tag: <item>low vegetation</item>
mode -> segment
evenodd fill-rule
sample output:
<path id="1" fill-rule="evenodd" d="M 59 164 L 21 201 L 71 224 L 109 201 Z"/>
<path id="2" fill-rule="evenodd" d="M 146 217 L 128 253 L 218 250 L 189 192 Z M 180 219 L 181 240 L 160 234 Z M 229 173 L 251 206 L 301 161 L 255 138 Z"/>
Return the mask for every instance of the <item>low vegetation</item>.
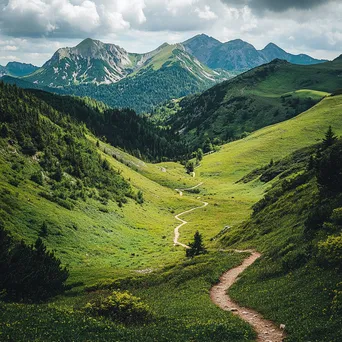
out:
<path id="1" fill-rule="evenodd" d="M 342 263 L 341 226 L 340 213 L 342 204 L 341 197 L 341 178 L 342 166 L 341 162 L 342 140 L 338 141 L 330 127 L 322 143 L 312 148 L 297 152 L 286 160 L 288 166 L 296 164 L 296 168 L 285 168 L 282 161 L 267 168 L 277 171 L 274 183 L 263 199 L 254 205 L 251 219 L 221 239 L 223 244 L 256 245 L 265 253 L 256 267 L 250 269 L 232 289 L 231 293 L 235 299 L 245 305 L 255 308 L 269 318 L 286 325 L 289 336 L 288 341 L 310 340 L 315 341 L 339 341 L 342 337 L 339 327 L 342 323 L 340 312 L 341 303 L 340 288 L 341 280 L 340 267 Z M 271 179 L 263 179 L 268 183 Z M 267 300 L 263 297 L 267 292 Z"/>

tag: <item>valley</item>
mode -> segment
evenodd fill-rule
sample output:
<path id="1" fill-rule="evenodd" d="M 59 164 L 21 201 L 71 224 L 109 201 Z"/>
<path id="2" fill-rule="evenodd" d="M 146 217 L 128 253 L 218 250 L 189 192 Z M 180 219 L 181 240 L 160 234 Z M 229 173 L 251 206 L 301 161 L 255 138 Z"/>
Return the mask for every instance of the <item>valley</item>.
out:
<path id="1" fill-rule="evenodd" d="M 271 43 L 260 51 L 240 39 L 223 43 L 205 35 L 199 35 L 183 43 L 170 45 L 166 43 L 146 54 L 132 54 L 118 46 L 87 38 L 73 48 L 61 48 L 40 68 L 15 64 L 0 83 L 0 269 L 0 341 L 208 341 L 339 342 L 342 338 L 342 279 L 341 274 L 342 180 L 342 56 L 330 61 L 315 59 L 307 55 L 290 54 Z"/>

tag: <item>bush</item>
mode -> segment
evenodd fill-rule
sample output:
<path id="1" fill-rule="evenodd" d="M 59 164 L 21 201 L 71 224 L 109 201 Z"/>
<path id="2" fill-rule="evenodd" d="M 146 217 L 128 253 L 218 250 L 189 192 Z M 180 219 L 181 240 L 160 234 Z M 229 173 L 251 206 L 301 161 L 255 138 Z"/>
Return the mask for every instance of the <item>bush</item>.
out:
<path id="1" fill-rule="evenodd" d="M 324 241 L 319 242 L 318 245 L 318 256 L 319 260 L 326 264 L 338 266 L 342 269 L 342 234 L 338 236 L 330 236 Z"/>
<path id="2" fill-rule="evenodd" d="M 115 291 L 107 297 L 101 296 L 90 302 L 85 305 L 84 310 L 92 315 L 97 315 L 107 317 L 113 320 L 117 320 L 124 323 L 142 323 L 148 321 L 152 318 L 152 314 L 149 307 L 142 302 L 140 298 L 134 296 L 128 292 L 121 292 Z"/>
<path id="3" fill-rule="evenodd" d="M 43 176 L 41 171 L 38 171 L 33 174 L 32 174 L 30 178 L 31 180 L 39 185 L 43 185 Z"/>

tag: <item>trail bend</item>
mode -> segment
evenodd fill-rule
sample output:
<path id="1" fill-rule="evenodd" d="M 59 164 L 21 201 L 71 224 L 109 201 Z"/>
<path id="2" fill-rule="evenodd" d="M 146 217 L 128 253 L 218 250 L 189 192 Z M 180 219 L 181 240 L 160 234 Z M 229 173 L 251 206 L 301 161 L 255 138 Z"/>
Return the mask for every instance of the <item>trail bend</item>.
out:
<path id="1" fill-rule="evenodd" d="M 261 254 L 255 251 L 248 250 L 244 251 L 238 250 L 232 250 L 239 253 L 248 252 L 252 254 L 244 260 L 241 265 L 229 270 L 222 275 L 218 284 L 212 287 L 210 291 L 210 297 L 213 302 L 223 310 L 230 311 L 251 325 L 257 333 L 257 342 L 282 342 L 285 337 L 284 331 L 278 327 L 271 321 L 264 319 L 262 315 L 254 310 L 240 306 L 229 297 L 226 292 L 237 280 L 240 274 L 262 256 Z"/>
<path id="2" fill-rule="evenodd" d="M 209 204 L 206 202 L 202 202 L 203 204 L 202 206 L 196 207 L 183 212 L 179 214 L 175 215 L 175 219 L 181 222 L 181 224 L 177 226 L 174 230 L 174 239 L 173 241 L 175 246 L 177 245 L 181 246 L 185 248 L 189 248 L 190 247 L 185 244 L 179 242 L 180 232 L 179 234 L 179 229 L 183 226 L 188 223 L 188 222 L 180 218 L 180 216 L 182 216 L 196 210 L 201 209 L 207 206 Z M 181 196 L 183 195 L 183 191 L 190 190 L 197 188 L 202 185 L 203 185 L 203 181 L 195 186 L 187 189 L 175 189 L 179 194 Z"/>
<path id="3" fill-rule="evenodd" d="M 261 254 L 253 250 L 220 250 L 223 251 L 232 251 L 238 253 L 250 253 L 250 257 L 245 258 L 241 265 L 229 270 L 222 275 L 218 284 L 213 286 L 210 291 L 210 297 L 213 303 L 214 303 L 223 310 L 230 311 L 251 325 L 257 333 L 257 342 L 282 342 L 285 337 L 285 334 L 283 330 L 279 328 L 271 321 L 264 319 L 262 315 L 256 311 L 239 305 L 232 300 L 226 293 L 229 288 L 237 281 L 239 276 L 243 272 L 257 260 L 261 257 Z M 188 222 L 179 217 L 199 209 L 205 208 L 209 203 L 202 201 L 203 205 L 198 207 L 193 208 L 176 215 L 175 219 L 181 222 L 174 230 L 174 246 L 178 245 L 188 249 L 190 247 L 180 242 L 179 241 L 180 234 L 178 230 Z M 183 191 L 195 189 L 203 184 L 202 182 L 195 186 L 187 189 L 175 189 L 181 197 L 183 195 Z"/>

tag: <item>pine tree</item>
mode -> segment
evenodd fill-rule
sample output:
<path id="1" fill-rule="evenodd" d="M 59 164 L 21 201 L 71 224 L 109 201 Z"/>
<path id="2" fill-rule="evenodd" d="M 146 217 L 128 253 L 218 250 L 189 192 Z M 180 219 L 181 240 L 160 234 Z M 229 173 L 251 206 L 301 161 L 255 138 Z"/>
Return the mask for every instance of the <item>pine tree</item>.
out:
<path id="1" fill-rule="evenodd" d="M 323 146 L 325 149 L 329 147 L 334 144 L 337 140 L 337 138 L 334 132 L 333 131 L 331 126 L 330 125 L 326 133 L 325 134 L 325 138 L 323 140 Z"/>
<path id="2" fill-rule="evenodd" d="M 195 166 L 193 161 L 189 161 L 186 163 L 186 167 L 185 165 L 188 174 L 193 173 L 191 172 L 195 172 L 194 171 Z"/>
<path id="3" fill-rule="evenodd" d="M 197 231 L 194 236 L 194 240 L 191 244 L 190 242 L 189 245 L 190 248 L 186 250 L 186 256 L 191 258 L 198 255 L 207 253 L 207 252 L 203 244 L 202 237 L 202 235 Z"/>
<path id="4" fill-rule="evenodd" d="M 44 221 L 39 232 L 39 236 L 42 237 L 46 237 L 48 234 L 48 227 L 46 222 Z"/>

